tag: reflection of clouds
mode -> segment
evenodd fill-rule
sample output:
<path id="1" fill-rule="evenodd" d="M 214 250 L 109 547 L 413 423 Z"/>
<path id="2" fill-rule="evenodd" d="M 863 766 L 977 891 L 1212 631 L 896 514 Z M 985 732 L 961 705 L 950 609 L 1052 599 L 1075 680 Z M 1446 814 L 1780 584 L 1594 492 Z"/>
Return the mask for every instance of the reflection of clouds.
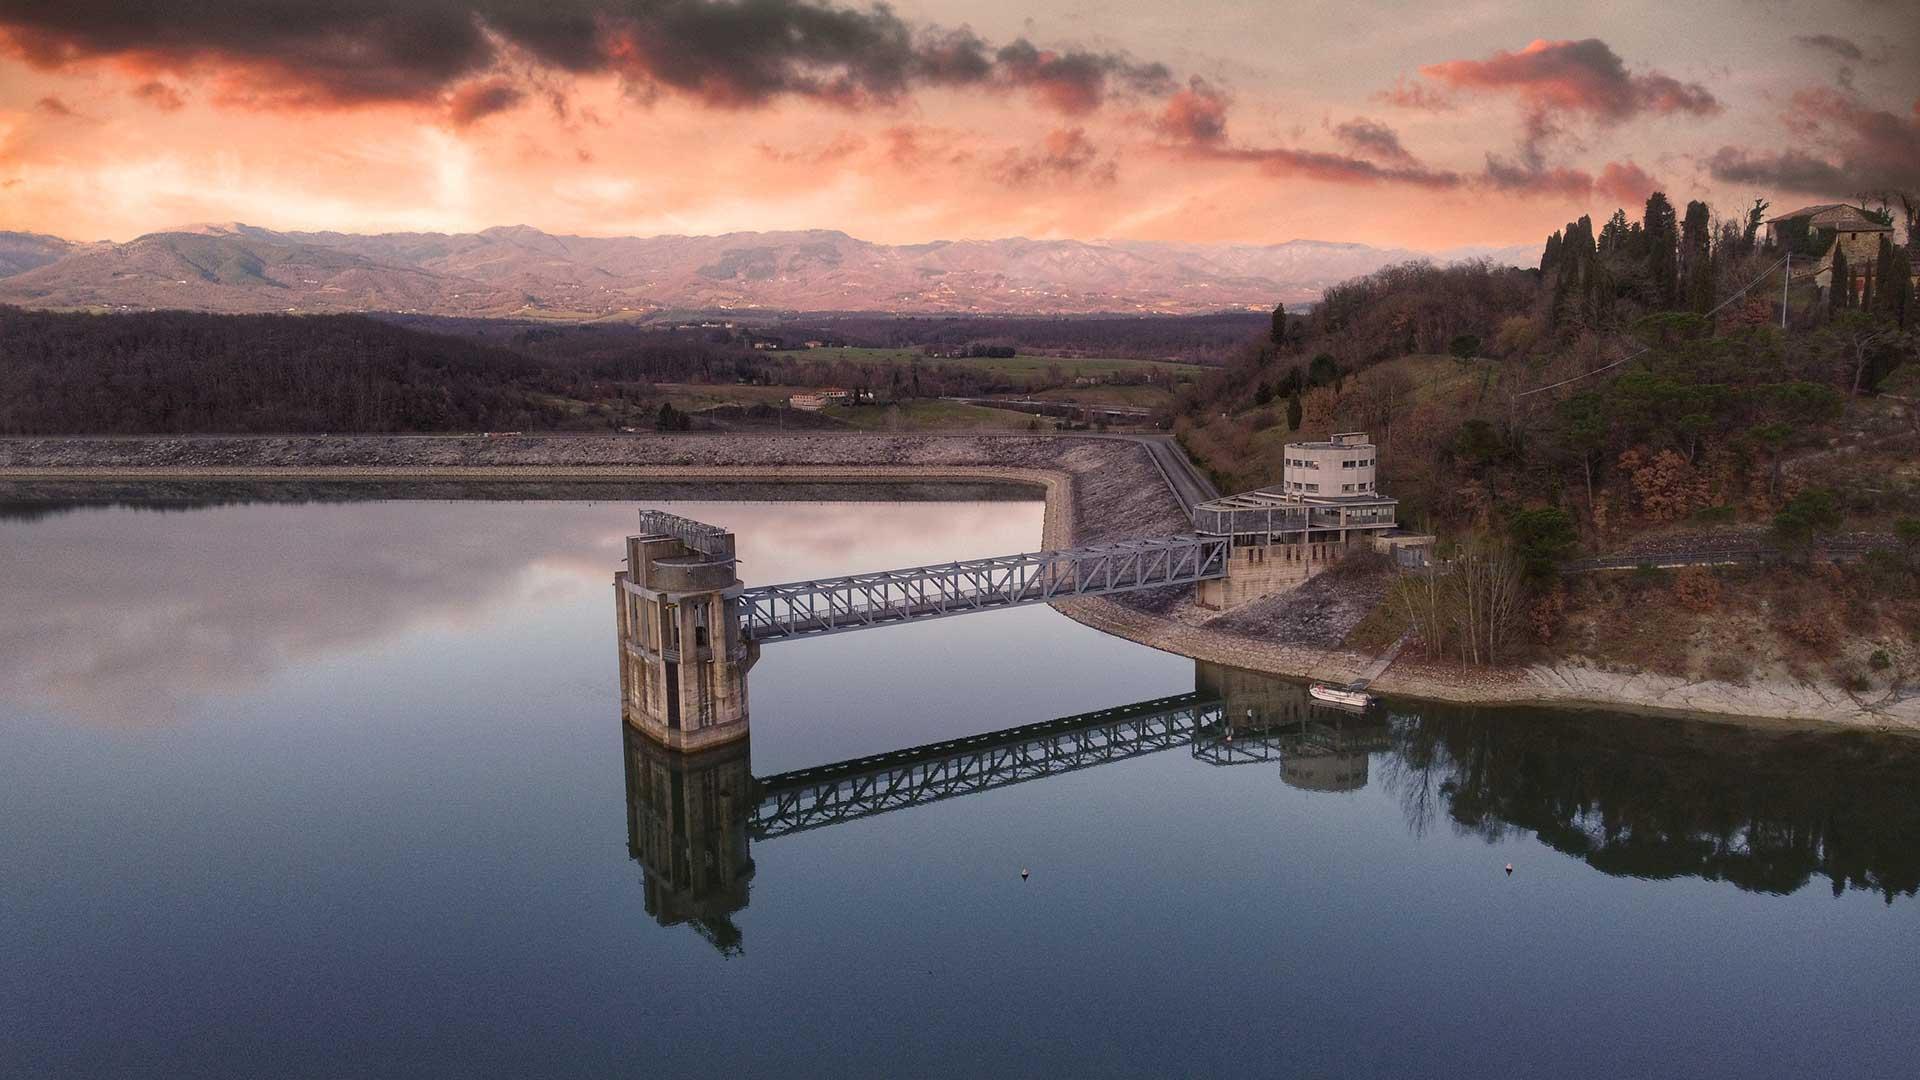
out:
<path id="1" fill-rule="evenodd" d="M 633 503 L 372 502 L 317 505 L 254 504 L 168 514 L 112 509 L 0 524 L 0 546 L 11 569 L 0 580 L 0 684 L 17 703 L 33 702 L 88 721 L 135 724 L 170 718 L 203 695 L 250 688 L 288 667 L 345 649 L 365 647 L 426 624 L 463 628 L 481 625 L 510 597 L 565 592 L 567 583 L 606 585 L 620 564 L 622 539 L 634 529 Z M 738 531 L 743 577 L 760 583 L 1015 551 L 1038 543 L 1040 503 L 682 503 L 671 508 Z"/>

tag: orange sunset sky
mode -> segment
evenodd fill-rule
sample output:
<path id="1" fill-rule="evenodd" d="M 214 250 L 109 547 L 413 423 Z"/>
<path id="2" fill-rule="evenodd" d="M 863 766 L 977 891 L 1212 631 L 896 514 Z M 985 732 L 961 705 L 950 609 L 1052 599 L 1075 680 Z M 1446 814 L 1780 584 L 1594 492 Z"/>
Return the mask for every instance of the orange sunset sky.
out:
<path id="1" fill-rule="evenodd" d="M 1573 216 L 1637 206 L 1654 186 L 1732 217 L 1761 195 L 1777 209 L 1920 184 L 1920 5 L 1909 0 L 1267 4 L 914 0 L 881 7 L 793 0 L 200 0 L 0 0 L 0 228 L 115 241 L 184 223 L 238 220 L 279 229 L 460 231 L 520 222 L 555 232 L 612 235 L 831 227 L 884 243 L 1013 235 L 1269 244 L 1299 237 L 1431 248 L 1534 242 Z"/>

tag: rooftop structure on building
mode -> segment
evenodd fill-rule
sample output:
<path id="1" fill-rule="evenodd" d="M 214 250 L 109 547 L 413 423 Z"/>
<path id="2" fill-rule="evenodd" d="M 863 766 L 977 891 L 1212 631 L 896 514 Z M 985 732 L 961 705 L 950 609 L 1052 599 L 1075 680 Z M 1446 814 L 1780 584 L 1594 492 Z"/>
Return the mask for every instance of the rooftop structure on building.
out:
<path id="1" fill-rule="evenodd" d="M 1290 443 L 1285 446 L 1286 461 L 1281 483 L 1201 503 L 1193 511 L 1197 530 L 1218 535 L 1232 535 L 1244 542 L 1347 540 L 1361 534 L 1375 534 L 1396 528 L 1397 500 L 1379 494 L 1376 484 L 1376 449 L 1365 432 L 1334 433 L 1328 440 Z"/>

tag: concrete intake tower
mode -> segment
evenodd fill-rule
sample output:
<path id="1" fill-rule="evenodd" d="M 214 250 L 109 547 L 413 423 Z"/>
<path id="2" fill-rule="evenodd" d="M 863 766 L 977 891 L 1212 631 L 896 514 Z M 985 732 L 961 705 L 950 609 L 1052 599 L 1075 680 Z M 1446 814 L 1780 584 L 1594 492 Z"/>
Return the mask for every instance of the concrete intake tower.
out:
<path id="1" fill-rule="evenodd" d="M 734 536 L 725 530 L 659 511 L 641 513 L 642 535 L 627 537 L 627 569 L 618 573 L 615 580 L 623 709 L 628 722 L 664 746 L 678 750 L 697 750 L 745 737 L 748 732 L 747 674 L 758 657 L 758 645 L 743 638 L 739 608 L 743 584 L 736 576 Z"/>

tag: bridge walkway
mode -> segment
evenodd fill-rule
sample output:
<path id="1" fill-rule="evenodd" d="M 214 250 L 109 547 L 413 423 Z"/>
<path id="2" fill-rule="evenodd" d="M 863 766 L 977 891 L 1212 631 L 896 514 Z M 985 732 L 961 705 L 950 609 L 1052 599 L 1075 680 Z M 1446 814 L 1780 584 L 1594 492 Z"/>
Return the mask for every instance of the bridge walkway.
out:
<path id="1" fill-rule="evenodd" d="M 738 609 L 743 637 L 758 642 L 827 634 L 982 610 L 1191 583 L 1226 577 L 1230 539 L 1216 536 L 1180 535 L 1005 556 L 749 588 L 741 592 Z"/>

